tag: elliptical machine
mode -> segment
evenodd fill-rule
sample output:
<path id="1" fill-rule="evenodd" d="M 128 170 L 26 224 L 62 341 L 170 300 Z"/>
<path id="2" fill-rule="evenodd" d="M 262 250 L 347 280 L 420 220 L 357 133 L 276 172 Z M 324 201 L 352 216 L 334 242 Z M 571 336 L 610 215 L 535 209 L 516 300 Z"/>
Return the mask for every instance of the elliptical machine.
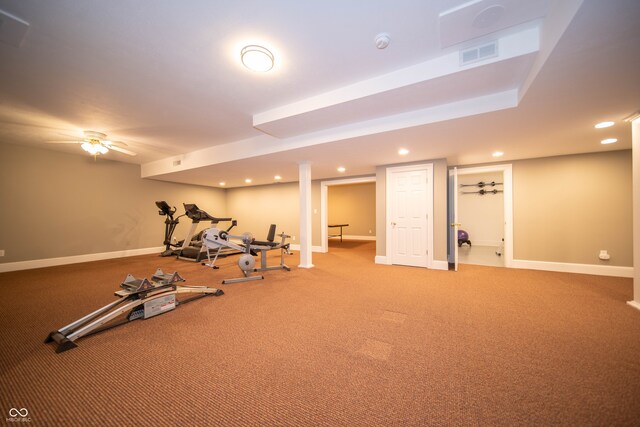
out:
<path id="1" fill-rule="evenodd" d="M 172 243 L 172 237 L 176 227 L 179 222 L 179 218 L 186 214 L 181 215 L 174 219 L 174 215 L 177 209 L 174 206 L 172 209 L 166 201 L 156 201 L 155 203 L 159 210 L 159 215 L 165 215 L 165 231 L 164 240 L 165 250 L 160 255 L 163 257 L 172 256 L 177 254 L 176 249 L 180 247 L 181 245 L 177 243 Z"/>

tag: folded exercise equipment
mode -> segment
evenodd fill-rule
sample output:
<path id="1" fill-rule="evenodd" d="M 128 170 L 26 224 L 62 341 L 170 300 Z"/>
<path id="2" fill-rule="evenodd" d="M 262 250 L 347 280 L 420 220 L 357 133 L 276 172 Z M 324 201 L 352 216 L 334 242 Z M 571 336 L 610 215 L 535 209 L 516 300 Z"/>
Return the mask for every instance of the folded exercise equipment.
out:
<path id="1" fill-rule="evenodd" d="M 60 353 L 77 347 L 75 340 L 140 318 L 146 319 L 173 310 L 178 305 L 209 295 L 219 296 L 224 294 L 223 290 L 202 286 L 184 286 L 177 284 L 186 280 L 176 272 L 167 275 L 159 268 L 150 279 L 137 279 L 129 274 L 121 284 L 121 290 L 114 292 L 119 299 L 87 315 L 56 331 L 52 331 L 45 339 L 45 343 L 53 342 L 57 343 L 56 353 Z M 176 294 L 194 294 L 194 296 L 180 301 L 176 299 Z"/>
<path id="2" fill-rule="evenodd" d="M 238 266 L 243 273 L 243 277 L 222 280 L 222 284 L 226 284 L 265 279 L 263 275 L 252 276 L 251 273 L 260 271 L 277 270 L 283 270 L 290 271 L 290 267 L 285 264 L 284 259 L 284 254 L 290 254 L 290 244 L 285 240 L 291 237 L 284 233 L 279 234 L 280 242 L 275 241 L 276 224 L 271 224 L 266 241 L 256 241 L 250 233 L 245 233 L 240 236 L 234 236 L 223 230 L 221 231 L 214 227 L 204 231 L 202 238 L 203 245 L 210 249 L 231 248 L 231 249 L 243 252 L 238 261 Z M 280 249 L 280 264 L 277 266 L 267 266 L 267 251 Z M 261 260 L 259 268 L 255 268 L 255 260 L 252 254 L 260 252 L 260 256 Z M 212 261 L 209 256 L 207 266 L 217 269 L 215 262 L 217 259 L 217 251 Z"/>

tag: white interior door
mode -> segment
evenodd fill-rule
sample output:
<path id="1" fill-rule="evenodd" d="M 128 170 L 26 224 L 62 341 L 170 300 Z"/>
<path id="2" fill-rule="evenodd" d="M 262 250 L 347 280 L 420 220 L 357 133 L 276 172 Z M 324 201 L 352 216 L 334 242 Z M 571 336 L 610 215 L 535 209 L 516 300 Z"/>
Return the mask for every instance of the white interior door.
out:
<path id="1" fill-rule="evenodd" d="M 458 172 L 456 166 L 453 169 L 449 170 L 448 195 L 449 206 L 448 218 L 450 226 L 449 239 L 449 251 L 448 262 L 454 266 L 454 270 L 458 272 L 458 241 L 457 236 L 460 225 L 458 221 Z"/>
<path id="2" fill-rule="evenodd" d="M 454 167 L 453 172 L 453 221 L 452 225 L 453 229 L 452 232 L 453 236 L 454 266 L 454 271 L 458 272 L 459 255 L 458 236 L 458 232 L 460 225 L 458 215 L 458 174 L 457 169 L 458 168 Z"/>
<path id="3" fill-rule="evenodd" d="M 422 168 L 388 168 L 388 199 L 389 203 L 388 216 L 388 222 L 390 242 L 390 260 L 392 264 L 422 267 L 429 267 L 429 257 L 428 248 L 432 247 L 428 225 L 429 213 L 429 202 L 433 197 L 432 186 L 427 168 L 423 166 Z"/>

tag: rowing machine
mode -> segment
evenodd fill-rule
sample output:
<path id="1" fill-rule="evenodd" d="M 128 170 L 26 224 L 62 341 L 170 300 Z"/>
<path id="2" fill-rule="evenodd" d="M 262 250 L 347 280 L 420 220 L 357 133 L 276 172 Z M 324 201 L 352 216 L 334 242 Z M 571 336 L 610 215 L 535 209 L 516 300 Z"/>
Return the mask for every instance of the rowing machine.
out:
<path id="1" fill-rule="evenodd" d="M 215 269 L 219 268 L 215 264 L 217 257 L 220 248 L 225 247 L 244 252 L 238 260 L 238 266 L 243 273 L 243 277 L 223 280 L 222 283 L 226 284 L 265 279 L 263 275 L 255 276 L 251 276 L 252 272 L 264 271 L 280 269 L 290 271 L 290 268 L 284 262 L 284 254 L 290 254 L 290 244 L 285 242 L 290 236 L 284 233 L 280 233 L 281 242 L 274 242 L 275 234 L 275 225 L 271 225 L 268 237 L 266 241 L 256 241 L 250 233 L 245 233 L 241 236 L 234 236 L 225 231 L 221 231 L 214 227 L 204 231 L 202 238 L 203 245 L 210 249 L 217 249 L 216 256 L 205 265 Z M 269 267 L 267 264 L 267 251 L 281 249 L 281 261 L 279 265 Z M 261 259 L 260 268 L 255 268 L 255 260 L 252 255 L 259 251 L 261 254 Z M 232 239 L 240 240 L 243 244 L 233 241 Z"/>
<path id="2" fill-rule="evenodd" d="M 178 304 L 182 304 L 207 295 L 219 296 L 224 294 L 223 290 L 202 286 L 183 286 L 177 284 L 185 280 L 177 272 L 166 274 L 159 268 L 150 280 L 146 279 L 137 279 L 129 274 L 121 284 L 121 290 L 114 292 L 119 299 L 87 315 L 56 331 L 52 331 L 45 340 L 45 344 L 54 341 L 58 344 L 55 352 L 60 353 L 76 347 L 75 340 L 140 318 L 146 319 L 175 309 Z M 176 295 L 181 293 L 198 294 L 183 301 L 176 301 Z M 127 312 L 126 316 L 120 317 Z"/>

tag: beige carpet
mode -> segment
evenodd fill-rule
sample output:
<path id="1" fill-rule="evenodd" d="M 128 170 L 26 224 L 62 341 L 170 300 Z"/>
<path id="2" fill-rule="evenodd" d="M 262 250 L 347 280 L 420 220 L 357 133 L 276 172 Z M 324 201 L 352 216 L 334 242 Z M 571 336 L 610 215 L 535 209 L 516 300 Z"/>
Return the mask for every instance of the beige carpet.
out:
<path id="1" fill-rule="evenodd" d="M 333 242 L 329 254 L 313 254 L 314 269 L 297 269 L 298 254 L 286 258 L 293 271 L 269 271 L 263 281 L 221 285 L 220 280 L 240 276 L 234 258 L 226 258 L 217 272 L 193 263 L 152 255 L 0 274 L 0 409 L 8 420 L 11 408 L 27 408 L 30 425 L 198 425 L 245 426 L 536 425 L 640 425 L 640 313 L 624 303 L 632 298 L 632 281 L 628 279 L 463 265 L 458 273 L 374 264 L 374 242 Z M 48 333 L 115 299 L 112 295 L 128 272 L 137 277 L 149 277 L 157 267 L 181 273 L 189 284 L 211 285 L 225 290 L 225 296 L 203 298 L 161 316 L 133 322 L 78 341 L 79 347 L 61 354 L 42 342 Z"/>

